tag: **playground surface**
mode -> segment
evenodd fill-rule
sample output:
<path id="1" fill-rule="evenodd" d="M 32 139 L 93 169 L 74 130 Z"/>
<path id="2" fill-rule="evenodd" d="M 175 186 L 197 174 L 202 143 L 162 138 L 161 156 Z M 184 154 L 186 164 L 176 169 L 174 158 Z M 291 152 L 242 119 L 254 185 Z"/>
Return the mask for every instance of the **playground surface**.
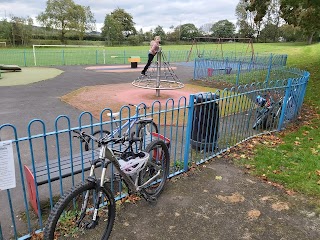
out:
<path id="1" fill-rule="evenodd" d="M 170 239 L 200 239 L 235 240 L 244 239 L 248 240 L 255 239 L 309 240 L 320 239 L 320 219 L 314 206 L 305 198 L 297 193 L 288 195 L 285 190 L 263 180 L 248 175 L 245 169 L 241 169 L 235 166 L 233 162 L 223 157 L 218 157 L 207 163 L 193 168 L 187 173 L 170 179 L 163 192 L 156 204 L 151 205 L 143 200 L 132 203 L 122 203 L 118 209 L 114 228 L 110 239 L 125 239 L 136 240 L 153 239 L 157 240 Z M 80 110 L 60 100 L 60 98 L 84 87 L 93 87 L 100 86 L 102 92 L 95 92 L 98 97 L 102 95 L 108 86 L 115 91 L 113 87 L 123 84 L 138 92 L 145 91 L 146 95 L 153 96 L 154 91 L 135 88 L 130 84 L 137 75 L 132 73 L 104 73 L 85 70 L 83 66 L 65 66 L 56 68 L 63 72 L 49 81 L 42 81 L 20 86 L 6 86 L 0 87 L 0 124 L 11 123 L 17 127 L 20 137 L 26 136 L 27 123 L 34 118 L 43 119 L 48 125 L 47 131 L 52 131 L 55 119 L 58 115 L 67 114 L 72 120 L 71 126 L 76 126 Z M 177 66 L 176 73 L 184 83 L 188 83 L 192 76 L 193 70 L 184 66 Z M 98 230 L 92 233 L 79 239 L 98 239 Z M 14 197 L 13 206 L 17 207 L 20 199 Z M 0 202 L 4 202 L 6 199 L 4 193 L 0 198 Z M 0 219 L 4 219 L 6 212 L 2 211 Z M 2 230 L 8 228 L 2 221 Z M 108 107 L 107 101 L 104 107 Z M 140 94 L 135 94 L 140 98 Z M 18 213 L 20 209 L 15 209 Z"/>

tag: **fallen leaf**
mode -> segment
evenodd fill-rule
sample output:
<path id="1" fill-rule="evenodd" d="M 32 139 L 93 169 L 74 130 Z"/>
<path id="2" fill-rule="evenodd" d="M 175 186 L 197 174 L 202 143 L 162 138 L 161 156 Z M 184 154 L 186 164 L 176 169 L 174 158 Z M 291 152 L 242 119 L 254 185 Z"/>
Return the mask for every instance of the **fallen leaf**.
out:
<path id="1" fill-rule="evenodd" d="M 295 194 L 296 193 L 292 190 L 287 190 L 286 193 L 291 196 Z"/>
<path id="2" fill-rule="evenodd" d="M 222 180 L 222 176 L 216 176 L 215 179 L 218 180 Z"/>
<path id="3" fill-rule="evenodd" d="M 260 218 L 258 217 L 262 214 L 261 213 L 259 210 L 253 209 L 255 210 L 251 210 L 247 213 L 248 217 L 252 220 L 256 220 L 254 219 Z"/>
<path id="4" fill-rule="evenodd" d="M 261 198 L 260 197 L 260 201 L 270 201 L 275 200 L 275 197 L 271 196 L 265 196 Z"/>
<path id="5" fill-rule="evenodd" d="M 313 155 L 318 155 L 319 152 L 320 151 L 313 148 L 311 148 L 311 151 Z"/>
<path id="6" fill-rule="evenodd" d="M 243 202 L 245 199 L 241 194 L 237 193 L 234 193 L 230 196 L 224 196 L 218 195 L 217 198 L 222 201 L 224 202 L 233 203 Z"/>
<path id="7" fill-rule="evenodd" d="M 272 208 L 277 211 L 289 210 L 289 207 L 287 203 L 283 202 L 279 202 L 272 204 Z"/>

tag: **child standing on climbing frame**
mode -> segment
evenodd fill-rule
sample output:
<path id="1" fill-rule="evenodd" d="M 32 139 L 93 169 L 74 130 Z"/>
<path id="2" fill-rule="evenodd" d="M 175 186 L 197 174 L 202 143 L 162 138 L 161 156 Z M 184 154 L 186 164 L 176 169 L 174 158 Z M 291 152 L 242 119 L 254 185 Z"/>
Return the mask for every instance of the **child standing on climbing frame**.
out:
<path id="1" fill-rule="evenodd" d="M 152 63 L 154 57 L 157 53 L 159 51 L 161 38 L 159 37 L 161 36 L 156 36 L 150 43 L 150 48 L 148 54 L 148 61 L 144 68 L 141 72 L 141 75 L 146 75 L 146 72 L 151 64 L 151 61 Z"/>

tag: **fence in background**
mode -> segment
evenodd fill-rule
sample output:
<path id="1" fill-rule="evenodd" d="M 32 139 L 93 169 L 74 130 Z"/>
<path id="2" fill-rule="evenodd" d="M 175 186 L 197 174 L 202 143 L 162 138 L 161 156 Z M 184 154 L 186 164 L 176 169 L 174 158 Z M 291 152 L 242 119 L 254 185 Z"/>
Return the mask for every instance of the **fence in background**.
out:
<path id="1" fill-rule="evenodd" d="M 10 65 L 18 65 L 22 67 L 39 66 L 50 66 L 73 65 L 86 65 L 109 64 L 129 64 L 128 58 L 132 56 L 140 56 L 141 60 L 143 63 L 147 62 L 147 51 L 127 50 L 122 51 L 109 49 L 100 49 L 86 48 L 80 47 L 82 48 L 35 48 L 35 52 L 31 49 L 8 49 L 0 50 L 0 63 Z M 243 52 L 229 51 L 224 51 L 223 53 L 214 51 L 207 50 L 202 53 L 202 59 L 212 58 L 231 62 L 236 60 L 244 62 L 248 62 L 253 56 Z M 169 62 L 192 62 L 199 57 L 195 51 L 183 50 L 167 51 L 163 50 L 165 60 Z M 273 55 L 272 63 L 275 65 L 280 65 L 285 66 L 287 55 Z M 259 61 L 268 61 L 262 63 L 269 63 L 269 55 L 259 54 L 255 53 L 254 57 L 256 58 L 255 62 L 259 64 Z"/>
<path id="2" fill-rule="evenodd" d="M 182 97 L 176 103 L 172 98 L 164 102 L 154 101 L 149 112 L 139 112 L 143 116 L 152 117 L 159 128 L 159 133 L 170 139 L 170 178 L 187 170 L 192 163 L 199 164 L 256 135 L 280 130 L 297 117 L 302 105 L 310 73 L 296 69 L 279 67 L 273 71 L 255 70 L 261 74 L 263 81 L 222 90 L 212 93 L 203 93 Z M 52 124 L 46 123 L 39 119 L 32 120 L 27 127 L 28 136 L 19 136 L 20 130 L 11 124 L 0 125 L 0 137 L 2 141 L 11 140 L 13 144 L 17 184 L 16 188 L 1 192 L 0 199 L 1 206 L 0 219 L 0 239 L 18 238 L 25 239 L 35 231 L 42 229 L 48 212 L 56 200 L 65 190 L 83 180 L 88 172 L 82 171 L 78 174 L 65 178 L 60 178 L 56 181 L 45 185 L 36 187 L 36 198 L 40 210 L 37 215 L 29 204 L 28 186 L 24 168 L 24 164 L 33 169 L 34 164 L 41 162 L 46 163 L 51 160 L 66 157 L 72 158 L 76 153 L 83 157 L 83 147 L 80 141 L 72 137 L 72 129 L 81 129 L 90 133 L 101 128 L 110 130 L 114 128 L 115 122 L 108 118 L 107 113 L 112 113 L 112 109 L 104 109 L 98 117 L 94 117 L 90 112 L 83 112 L 78 119 L 71 119 L 67 116 L 58 116 Z M 266 121 L 255 127 L 258 120 L 267 109 L 265 106 L 255 104 L 258 95 L 272 103 L 274 111 L 270 110 Z M 120 110 L 120 116 L 119 125 L 130 118 L 137 110 L 124 105 Z M 241 80 L 250 76 L 245 69 L 241 76 L 237 75 Z"/>
<path id="3" fill-rule="evenodd" d="M 249 84 L 253 82 L 260 82 L 264 81 L 268 82 L 274 80 L 282 79 L 286 79 L 291 77 L 290 72 L 282 69 L 286 64 L 287 59 L 287 55 L 277 55 L 271 54 L 269 55 L 258 55 L 246 57 L 238 58 L 233 58 L 225 57 L 224 59 L 216 58 L 196 58 L 194 66 L 194 79 L 204 79 L 208 81 L 222 81 L 237 85 L 244 84 Z"/>

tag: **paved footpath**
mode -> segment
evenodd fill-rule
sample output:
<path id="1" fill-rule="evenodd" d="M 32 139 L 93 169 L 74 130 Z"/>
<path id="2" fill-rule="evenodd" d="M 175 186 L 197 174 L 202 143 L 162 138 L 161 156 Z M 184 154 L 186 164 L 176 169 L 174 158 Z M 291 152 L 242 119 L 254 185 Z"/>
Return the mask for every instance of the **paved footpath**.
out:
<path id="1" fill-rule="evenodd" d="M 249 240 L 315 240 L 320 239 L 320 219 L 310 204 L 302 198 L 296 195 L 292 196 L 287 195 L 284 191 L 251 176 L 227 161 L 218 158 L 185 175 L 171 179 L 167 184 L 164 191 L 154 206 L 143 200 L 134 203 L 126 203 L 118 208 L 115 224 L 110 240 L 145 240 L 149 239 L 158 240 L 203 240 L 207 239 L 214 240 L 238 240 L 242 239 Z M 99 233 L 91 233 L 85 237 L 79 238 L 99 239 Z"/>

